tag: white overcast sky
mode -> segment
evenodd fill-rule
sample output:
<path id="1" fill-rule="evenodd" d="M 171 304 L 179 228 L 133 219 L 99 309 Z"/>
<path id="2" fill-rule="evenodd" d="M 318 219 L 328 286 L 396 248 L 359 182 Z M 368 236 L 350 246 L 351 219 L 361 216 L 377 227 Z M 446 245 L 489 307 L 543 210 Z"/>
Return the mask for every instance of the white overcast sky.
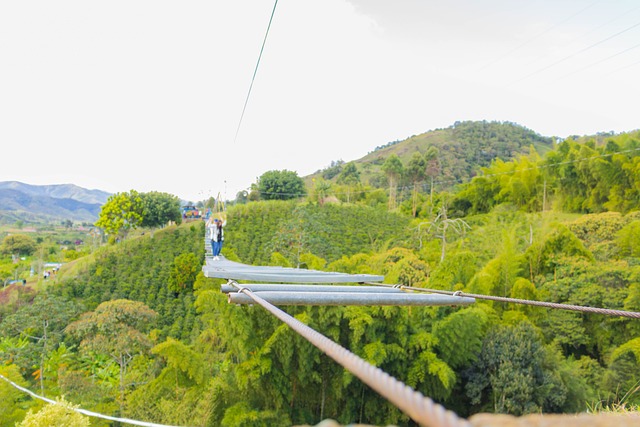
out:
<path id="1" fill-rule="evenodd" d="M 280 0 L 236 144 L 233 139 L 274 2 L 265 0 L 199 1 L 127 0 L 93 1 L 0 1 L 0 181 L 16 180 L 32 184 L 72 184 L 109 191 L 165 191 L 193 201 L 221 193 L 230 199 L 268 169 L 289 169 L 305 176 L 337 159 L 354 160 L 384 143 L 453 124 L 456 120 L 495 120 L 516 122 L 548 137 L 627 131 L 640 128 L 640 0 Z"/>

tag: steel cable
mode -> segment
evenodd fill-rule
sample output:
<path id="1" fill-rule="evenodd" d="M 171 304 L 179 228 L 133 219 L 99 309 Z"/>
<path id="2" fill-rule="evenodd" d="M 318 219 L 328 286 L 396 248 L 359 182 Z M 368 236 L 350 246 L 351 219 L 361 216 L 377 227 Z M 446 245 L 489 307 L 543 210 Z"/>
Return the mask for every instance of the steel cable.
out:
<path id="1" fill-rule="evenodd" d="M 243 120 L 250 96 L 251 95 L 252 89 L 261 59 L 264 50 L 275 12 L 277 6 L 278 0 L 276 0 L 273 7 L 267 28 L 265 34 L 261 48 L 256 65 L 254 70 L 249 88 L 244 104 L 241 115 L 236 132 L 234 139 L 234 145 L 237 140 L 238 136 Z"/>
<path id="2" fill-rule="evenodd" d="M 134 425 L 146 427 L 177 427 L 179 426 L 174 426 L 141 421 L 131 419 L 114 417 L 94 412 L 79 408 L 68 408 L 74 411 L 88 416 L 113 421 Z M 53 404 L 59 404 L 57 401 L 38 395 L 30 390 L 19 385 L 0 374 L 0 378 L 17 389 L 28 394 L 34 398 Z"/>
<path id="3" fill-rule="evenodd" d="M 256 295 L 252 292 L 233 281 L 228 282 L 235 287 L 287 325 L 370 387 L 388 400 L 420 425 L 430 427 L 471 427 L 470 423 L 466 420 L 457 416 L 454 412 L 449 411 L 429 398 L 394 378 L 382 370 L 370 364 L 358 356 Z"/>
<path id="4" fill-rule="evenodd" d="M 616 316 L 640 319 L 640 312 L 633 312 L 621 310 L 607 309 L 594 307 L 573 305 L 521 299 L 493 296 L 478 294 L 467 293 L 459 291 L 450 291 L 421 288 L 399 285 L 393 285 L 374 283 L 366 283 L 371 285 L 387 287 L 394 287 L 405 290 L 440 294 L 496 301 L 501 302 L 521 304 L 545 307 L 550 308 L 567 310 Z"/>

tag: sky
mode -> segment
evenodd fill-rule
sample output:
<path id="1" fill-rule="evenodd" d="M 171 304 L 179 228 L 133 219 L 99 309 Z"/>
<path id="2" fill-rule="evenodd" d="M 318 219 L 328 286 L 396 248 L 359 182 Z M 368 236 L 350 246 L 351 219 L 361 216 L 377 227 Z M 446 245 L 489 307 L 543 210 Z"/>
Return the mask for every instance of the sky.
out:
<path id="1" fill-rule="evenodd" d="M 194 202 L 219 195 L 230 200 L 268 170 L 287 169 L 304 176 L 330 165 L 332 160 L 354 160 L 387 143 L 465 120 L 511 121 L 549 137 L 630 131 L 640 128 L 640 0 L 279 0 L 248 104 L 236 138 L 240 118 L 274 2 L 265 0 L 204 1 L 114 0 L 107 2 L 33 0 L 0 2 L 0 181 L 19 181 L 35 185 L 69 183 L 113 193 L 132 190 L 167 192 Z"/>

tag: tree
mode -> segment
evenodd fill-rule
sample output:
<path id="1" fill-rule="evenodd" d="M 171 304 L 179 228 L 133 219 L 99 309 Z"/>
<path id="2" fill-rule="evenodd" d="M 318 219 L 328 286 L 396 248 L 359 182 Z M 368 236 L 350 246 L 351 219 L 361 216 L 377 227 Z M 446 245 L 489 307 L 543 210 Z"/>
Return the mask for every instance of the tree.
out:
<path id="1" fill-rule="evenodd" d="M 425 159 L 420 153 L 416 152 L 413 155 L 407 166 L 407 170 L 406 172 L 413 185 L 412 204 L 412 216 L 416 218 L 417 209 L 418 187 L 419 183 L 424 180 L 426 173 L 426 166 L 427 164 Z"/>
<path id="2" fill-rule="evenodd" d="M 7 254 L 31 255 L 35 252 L 36 248 L 36 243 L 30 236 L 18 234 L 13 235 L 9 235 L 5 237 L 0 248 L 0 252 Z"/>
<path id="3" fill-rule="evenodd" d="M 161 227 L 170 222 L 174 222 L 180 224 L 182 219 L 180 201 L 178 197 L 167 193 L 159 192 L 155 192 L 141 193 L 140 195 L 142 210 L 142 219 L 140 223 L 141 227 Z"/>
<path id="4" fill-rule="evenodd" d="M 467 394 L 471 399 L 472 404 L 479 405 L 481 409 L 488 410 L 491 404 L 493 412 L 519 415 L 527 413 L 557 411 L 566 399 L 566 391 L 556 378 L 548 372 L 545 363 L 545 351 L 538 333 L 528 322 L 522 322 L 515 326 L 497 327 L 490 331 L 484 339 L 481 352 L 468 373 L 470 377 L 466 387 Z"/>
<path id="5" fill-rule="evenodd" d="M 106 203 L 102 206 L 99 218 L 95 225 L 104 229 L 106 233 L 114 237 L 120 236 L 124 237 L 130 229 L 135 229 L 140 225 L 143 219 L 143 209 L 142 199 L 137 191 L 132 190 L 129 192 L 117 193 L 109 197 Z"/>
<path id="6" fill-rule="evenodd" d="M 439 148 L 433 146 L 429 146 L 424 155 L 426 166 L 425 174 L 430 178 L 430 216 L 433 208 L 434 180 L 434 179 L 440 172 Z"/>
<path id="7" fill-rule="evenodd" d="M 630 223 L 621 230 L 618 234 L 617 244 L 620 249 L 620 254 L 624 256 L 640 257 L 640 221 L 637 220 Z"/>
<path id="8" fill-rule="evenodd" d="M 389 184 L 389 210 L 394 210 L 396 207 L 396 196 L 397 186 L 400 178 L 402 174 L 404 168 L 402 162 L 398 156 L 394 153 L 386 159 L 382 167 L 383 171 L 384 171 L 388 178 Z"/>
<path id="9" fill-rule="evenodd" d="M 21 353 L 17 357 L 19 364 L 38 368 L 33 374 L 40 381 L 41 394 L 45 395 L 44 384 L 48 373 L 45 364 L 47 357 L 57 346 L 62 337 L 62 333 L 69 320 L 77 314 L 78 310 L 74 303 L 57 296 L 41 293 L 34 299 L 33 303 L 25 305 L 13 314 L 6 317 L 0 325 L 0 333 L 5 336 L 21 336 L 27 338 L 29 344 L 23 348 Z"/>
<path id="10" fill-rule="evenodd" d="M 350 200 L 351 187 L 357 185 L 360 181 L 360 173 L 357 168 L 354 162 L 348 162 L 344 167 L 338 176 L 337 181 L 340 184 L 344 184 L 347 188 L 347 204 Z"/>
<path id="11" fill-rule="evenodd" d="M 93 351 L 107 355 L 115 361 L 119 367 L 120 399 L 121 409 L 124 402 L 125 380 L 126 369 L 136 355 L 150 348 L 151 344 L 145 333 L 157 317 L 157 313 L 141 302 L 120 299 L 105 302 L 99 305 L 95 311 L 84 313 L 79 320 L 72 323 L 65 330 L 81 340 L 81 348 L 85 351 Z"/>
<path id="12" fill-rule="evenodd" d="M 169 289 L 175 292 L 179 292 L 184 289 L 191 289 L 202 264 L 193 253 L 184 253 L 179 255 L 175 258 L 169 275 L 168 284 Z"/>
<path id="13" fill-rule="evenodd" d="M 52 426 L 63 427 L 90 427 L 90 418 L 74 410 L 79 407 L 64 400 L 64 398 L 60 398 L 53 404 L 49 404 L 36 413 L 30 411 L 22 422 L 16 425 L 19 427 L 48 427 Z"/>
<path id="14" fill-rule="evenodd" d="M 331 188 L 331 183 L 322 178 L 313 178 L 312 180 L 313 184 L 313 188 L 315 197 L 314 197 L 318 204 L 323 205 L 326 199 L 329 195 Z"/>
<path id="15" fill-rule="evenodd" d="M 422 233 L 420 229 L 422 225 L 428 225 L 428 233 L 433 233 L 435 237 L 441 240 L 441 253 L 440 262 L 443 262 L 446 254 L 447 233 L 450 229 L 459 234 L 463 234 L 471 228 L 467 222 L 460 218 L 456 218 L 454 219 L 448 218 L 446 205 L 443 205 L 440 210 L 436 218 L 432 221 L 419 224 L 418 229 L 420 240 L 420 246 L 422 246 Z"/>
<path id="16" fill-rule="evenodd" d="M 285 200 L 298 198 L 304 196 L 306 192 L 304 181 L 298 176 L 297 172 L 285 170 L 273 170 L 263 173 L 258 179 L 257 185 L 260 196 L 266 200 Z"/>

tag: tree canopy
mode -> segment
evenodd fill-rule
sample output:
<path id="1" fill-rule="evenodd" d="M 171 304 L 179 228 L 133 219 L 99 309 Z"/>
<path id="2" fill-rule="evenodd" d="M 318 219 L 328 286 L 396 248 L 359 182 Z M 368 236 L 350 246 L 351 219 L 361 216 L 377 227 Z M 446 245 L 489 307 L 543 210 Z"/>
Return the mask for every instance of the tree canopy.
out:
<path id="1" fill-rule="evenodd" d="M 306 188 L 303 180 L 298 176 L 297 172 L 285 170 L 273 170 L 263 173 L 258 179 L 257 186 L 260 197 L 265 200 L 284 200 L 300 198 L 306 194 Z"/>
<path id="2" fill-rule="evenodd" d="M 0 252 L 4 254 L 30 255 L 34 253 L 37 247 L 36 243 L 30 236 L 21 234 L 12 234 L 5 237 L 2 242 L 0 246 Z"/>
<path id="3" fill-rule="evenodd" d="M 132 229 L 139 227 L 147 227 L 152 228 L 161 227 L 172 221 L 179 224 L 181 220 L 180 202 L 178 197 L 165 193 L 160 192 L 138 193 L 135 189 L 128 192 L 118 193 L 109 197 L 108 201 L 103 205 L 96 226 L 103 228 L 108 235 L 119 237 L 124 237 Z"/>

